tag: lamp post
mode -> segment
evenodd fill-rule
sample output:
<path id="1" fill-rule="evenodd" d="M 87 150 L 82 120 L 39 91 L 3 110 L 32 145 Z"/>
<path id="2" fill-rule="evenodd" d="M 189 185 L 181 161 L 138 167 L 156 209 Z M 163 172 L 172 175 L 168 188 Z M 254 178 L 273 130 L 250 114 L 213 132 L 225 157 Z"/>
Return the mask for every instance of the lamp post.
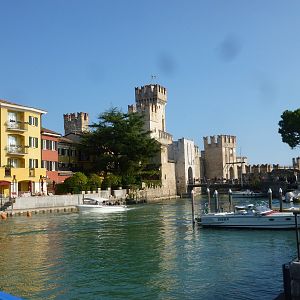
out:
<path id="1" fill-rule="evenodd" d="M 16 175 L 13 175 L 13 177 L 11 185 L 11 198 L 15 198 L 17 193 L 17 189 L 16 185 L 17 181 L 16 179 Z"/>
<path id="2" fill-rule="evenodd" d="M 40 193 L 43 194 L 44 190 L 44 184 L 43 177 L 44 176 L 40 175 L 39 184 L 40 182 Z"/>
<path id="3" fill-rule="evenodd" d="M 16 175 L 13 175 L 12 184 L 11 198 L 12 198 L 12 204 L 11 206 L 13 212 L 13 204 L 17 195 L 17 184 Z"/>

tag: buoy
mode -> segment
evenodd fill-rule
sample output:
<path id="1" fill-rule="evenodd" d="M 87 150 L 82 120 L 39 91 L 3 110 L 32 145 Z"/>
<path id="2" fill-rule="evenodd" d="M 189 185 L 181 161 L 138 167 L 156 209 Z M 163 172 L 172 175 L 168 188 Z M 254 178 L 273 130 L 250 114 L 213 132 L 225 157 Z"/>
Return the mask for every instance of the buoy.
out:
<path id="1" fill-rule="evenodd" d="M 6 220 L 7 218 L 7 214 L 3 212 L 1 214 L 1 219 Z"/>
<path id="2" fill-rule="evenodd" d="M 27 211 L 27 217 L 31 217 L 32 215 L 33 214 L 29 211 Z"/>

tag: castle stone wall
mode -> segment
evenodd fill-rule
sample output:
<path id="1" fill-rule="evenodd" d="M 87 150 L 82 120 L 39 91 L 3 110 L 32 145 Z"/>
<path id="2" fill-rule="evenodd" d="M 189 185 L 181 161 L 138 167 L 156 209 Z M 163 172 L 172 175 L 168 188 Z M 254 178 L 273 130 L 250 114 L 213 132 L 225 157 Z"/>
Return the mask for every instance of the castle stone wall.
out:
<path id="1" fill-rule="evenodd" d="M 63 115 L 64 119 L 64 127 L 65 135 L 67 135 L 71 133 L 81 133 L 88 130 L 89 121 L 89 117 L 88 113 L 80 112 L 76 113 L 71 113 L 65 114 Z"/>
<path id="2" fill-rule="evenodd" d="M 203 137 L 204 143 L 204 158 L 205 177 L 210 179 L 217 178 L 234 179 L 238 178 L 236 159 L 236 137 L 228 135 L 219 135 L 217 136 Z"/>

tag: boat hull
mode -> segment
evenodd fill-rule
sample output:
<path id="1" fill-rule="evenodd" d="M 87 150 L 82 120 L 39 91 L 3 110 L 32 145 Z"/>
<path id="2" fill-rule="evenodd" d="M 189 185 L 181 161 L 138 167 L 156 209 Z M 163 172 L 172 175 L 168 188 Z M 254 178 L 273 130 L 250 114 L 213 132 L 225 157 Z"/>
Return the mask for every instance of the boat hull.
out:
<path id="1" fill-rule="evenodd" d="M 293 213 L 275 213 L 267 215 L 257 215 L 250 216 L 244 215 L 224 214 L 213 214 L 203 215 L 198 221 L 199 225 L 203 227 L 226 228 L 242 228 L 265 229 L 291 229 L 295 228 L 295 218 Z M 300 222 L 300 217 L 298 217 L 297 221 Z"/>

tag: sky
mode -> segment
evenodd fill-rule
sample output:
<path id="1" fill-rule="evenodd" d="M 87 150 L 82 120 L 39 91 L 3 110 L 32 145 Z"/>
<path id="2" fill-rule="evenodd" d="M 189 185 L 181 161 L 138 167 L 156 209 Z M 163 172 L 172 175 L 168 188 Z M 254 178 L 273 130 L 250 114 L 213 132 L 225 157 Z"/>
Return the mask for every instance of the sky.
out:
<path id="1" fill-rule="evenodd" d="M 63 134 L 63 114 L 74 112 L 88 112 L 91 122 L 97 122 L 98 115 L 115 106 L 127 113 L 127 106 L 135 102 L 134 88 L 155 82 L 168 89 L 168 102 L 166 108 L 166 128 L 175 140 L 185 137 L 193 140 L 203 151 L 203 137 L 222 134 L 237 136 L 237 153 L 247 157 L 250 164 L 270 164 L 291 165 L 293 157 L 299 157 L 299 149 L 292 149 L 281 141 L 281 137 L 278 133 L 278 125 L 283 111 L 299 109 L 300 105 L 300 20 L 299 16 L 300 2 L 295 0 L 151 0 L 0 0 L 0 98 L 13 102 L 42 109 L 48 112 L 43 118 L 43 126 Z"/>

